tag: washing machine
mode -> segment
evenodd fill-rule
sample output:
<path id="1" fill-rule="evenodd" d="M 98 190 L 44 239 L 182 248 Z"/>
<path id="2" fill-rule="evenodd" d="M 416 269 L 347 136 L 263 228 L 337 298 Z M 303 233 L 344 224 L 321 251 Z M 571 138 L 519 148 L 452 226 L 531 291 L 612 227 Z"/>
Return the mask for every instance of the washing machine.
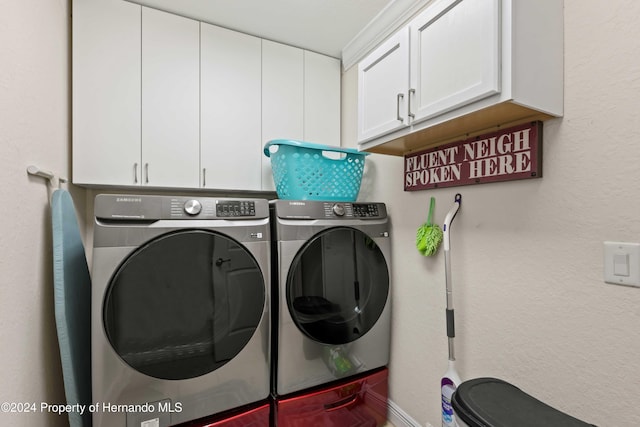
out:
<path id="1" fill-rule="evenodd" d="M 278 397 L 332 382 L 387 365 L 390 349 L 390 224 L 384 203 L 343 203 L 312 201 L 275 200 L 271 202 L 272 222 L 272 251 L 274 263 L 272 284 L 274 329 L 272 349 L 273 359 L 272 392 Z"/>
<path id="2" fill-rule="evenodd" d="M 270 390 L 270 235 L 268 200 L 241 198 L 181 197 L 153 195 L 123 195 L 105 194 L 96 196 L 92 272 L 92 363 L 93 427 L 164 427 L 200 418 L 269 398 Z"/>

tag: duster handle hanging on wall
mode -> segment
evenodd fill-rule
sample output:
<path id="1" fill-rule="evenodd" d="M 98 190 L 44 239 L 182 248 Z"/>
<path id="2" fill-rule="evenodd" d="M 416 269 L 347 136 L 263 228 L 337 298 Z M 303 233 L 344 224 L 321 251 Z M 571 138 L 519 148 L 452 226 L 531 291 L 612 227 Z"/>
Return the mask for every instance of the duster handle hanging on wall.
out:
<path id="1" fill-rule="evenodd" d="M 442 423 L 443 427 L 455 427 L 457 425 L 451 404 L 451 398 L 454 392 L 461 382 L 460 378 L 455 368 L 455 357 L 454 346 L 455 328 L 451 278 L 450 243 L 450 231 L 451 225 L 460 207 L 462 198 L 459 193 L 455 195 L 455 204 L 446 215 L 443 227 L 444 252 L 445 262 L 446 298 L 446 317 L 448 344 L 448 368 L 441 381 L 442 417 Z"/>
<path id="2" fill-rule="evenodd" d="M 461 205 L 461 196 L 458 192 L 455 197 L 455 204 L 447 214 L 445 220 L 443 227 L 443 232 L 445 264 L 446 296 L 447 312 L 447 334 L 449 341 L 449 360 L 455 360 L 455 357 L 453 345 L 453 338 L 455 337 L 454 314 L 452 293 L 451 272 L 450 249 L 450 227 Z"/>

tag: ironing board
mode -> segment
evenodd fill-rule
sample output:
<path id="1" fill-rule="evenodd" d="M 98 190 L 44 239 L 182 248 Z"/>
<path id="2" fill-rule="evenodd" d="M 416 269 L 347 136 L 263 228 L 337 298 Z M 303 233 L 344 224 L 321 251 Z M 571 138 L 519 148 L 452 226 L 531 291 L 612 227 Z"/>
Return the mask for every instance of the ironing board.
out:
<path id="1" fill-rule="evenodd" d="M 51 207 L 52 213 L 54 297 L 55 315 L 67 404 L 73 405 L 77 404 L 86 405 L 84 413 L 69 412 L 69 427 L 84 427 L 91 426 L 91 414 L 88 409 L 91 402 L 91 345 L 90 318 L 91 282 L 83 245 L 78 225 L 73 201 L 69 192 L 64 189 L 56 189 L 52 196 Z"/>

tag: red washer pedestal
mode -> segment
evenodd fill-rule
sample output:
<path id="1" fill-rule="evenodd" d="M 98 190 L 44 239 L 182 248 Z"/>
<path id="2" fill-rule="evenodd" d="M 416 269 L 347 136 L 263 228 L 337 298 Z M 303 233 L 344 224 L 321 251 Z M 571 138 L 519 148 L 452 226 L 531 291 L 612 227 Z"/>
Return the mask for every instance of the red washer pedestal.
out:
<path id="1" fill-rule="evenodd" d="M 355 377 L 345 382 L 331 384 L 327 387 L 281 398 L 276 401 L 277 427 L 370 427 L 383 426 L 387 420 L 388 380 L 388 372 L 387 367 L 363 376 Z"/>
<path id="2" fill-rule="evenodd" d="M 260 405 L 240 410 L 229 411 L 222 414 L 197 420 L 182 424 L 175 427 L 270 427 L 270 405 L 266 402 Z"/>

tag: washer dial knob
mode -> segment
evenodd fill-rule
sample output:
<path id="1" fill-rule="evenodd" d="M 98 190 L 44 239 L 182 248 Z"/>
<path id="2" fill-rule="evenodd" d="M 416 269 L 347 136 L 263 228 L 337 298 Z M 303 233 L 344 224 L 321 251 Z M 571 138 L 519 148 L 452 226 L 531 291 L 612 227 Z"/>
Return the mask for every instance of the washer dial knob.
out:
<path id="1" fill-rule="evenodd" d="M 345 214 L 345 209 L 344 205 L 340 203 L 335 203 L 337 204 L 334 204 L 332 209 L 335 215 L 340 216 L 344 216 Z"/>
<path id="2" fill-rule="evenodd" d="M 188 200 L 184 205 L 184 211 L 189 215 L 195 216 L 201 212 L 202 206 L 200 202 L 198 200 L 192 199 L 193 200 Z"/>

